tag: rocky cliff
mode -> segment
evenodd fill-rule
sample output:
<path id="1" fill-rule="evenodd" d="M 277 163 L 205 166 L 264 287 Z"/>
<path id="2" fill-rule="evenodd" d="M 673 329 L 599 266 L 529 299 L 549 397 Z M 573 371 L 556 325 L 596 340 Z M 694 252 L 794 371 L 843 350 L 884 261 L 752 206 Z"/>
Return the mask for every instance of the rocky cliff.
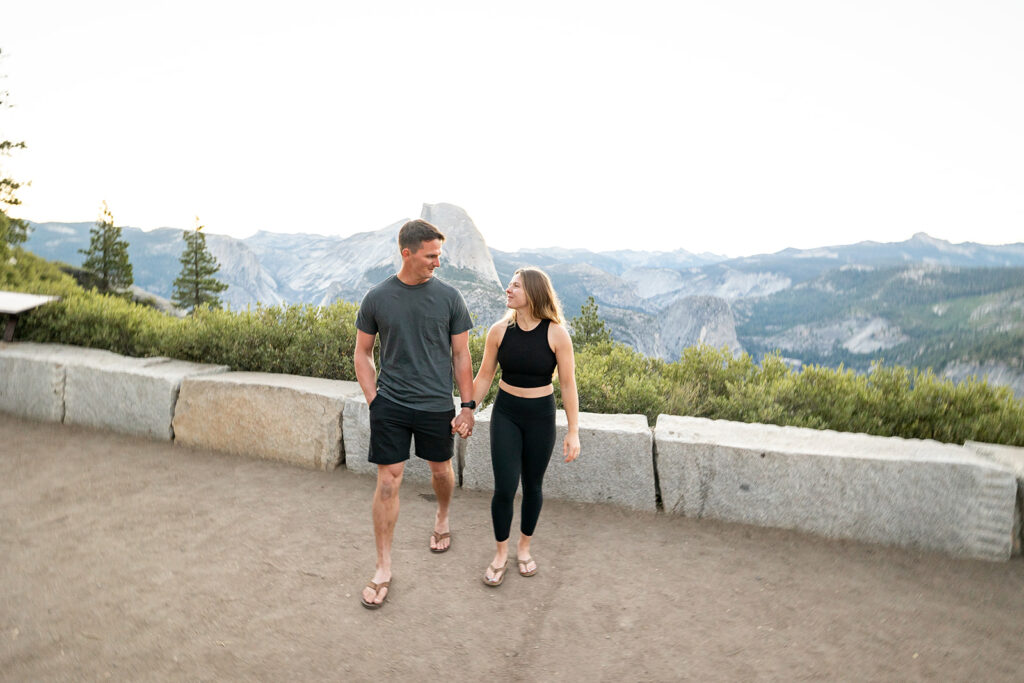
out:
<path id="1" fill-rule="evenodd" d="M 342 239 L 312 235 L 285 235 L 263 232 L 245 240 L 281 287 L 282 292 L 298 300 L 323 305 L 339 300 L 358 302 L 369 288 L 396 272 L 402 263 L 397 242 L 398 231 L 408 219 L 402 219 L 376 231 L 362 232 Z M 439 276 L 459 287 L 473 311 L 487 320 L 503 308 L 502 288 L 483 237 L 464 210 L 449 204 L 424 204 L 421 217 L 436 225 L 446 236 Z"/>
<path id="2" fill-rule="evenodd" d="M 942 373 L 943 376 L 956 382 L 961 382 L 971 377 L 978 380 L 985 379 L 990 383 L 1007 386 L 1019 398 L 1024 399 L 1024 371 L 1019 367 L 1012 367 L 1009 363 L 995 361 L 979 362 L 972 362 L 956 361 L 946 366 Z"/>
<path id="3" fill-rule="evenodd" d="M 484 238 L 464 209 L 450 204 L 423 204 L 421 217 L 435 225 L 446 237 L 438 275 L 460 289 L 477 324 L 486 328 L 505 313 L 504 285 L 500 281 Z"/>
<path id="4" fill-rule="evenodd" d="M 729 303 L 721 297 L 707 296 L 690 296 L 676 301 L 661 312 L 657 319 L 659 327 L 660 341 L 663 350 L 658 355 L 670 360 L 676 360 L 684 348 L 698 344 L 707 344 L 716 348 L 728 347 L 735 355 L 743 351 L 736 333 L 735 322 Z"/>

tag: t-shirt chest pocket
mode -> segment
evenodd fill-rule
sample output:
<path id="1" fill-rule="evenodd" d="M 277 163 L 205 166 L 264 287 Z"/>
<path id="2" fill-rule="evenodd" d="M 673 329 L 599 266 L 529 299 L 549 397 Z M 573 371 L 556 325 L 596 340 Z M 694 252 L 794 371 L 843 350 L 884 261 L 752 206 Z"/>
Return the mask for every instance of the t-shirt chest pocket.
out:
<path id="1" fill-rule="evenodd" d="M 446 346 L 449 339 L 449 316 L 442 314 L 432 314 L 424 314 L 421 319 L 421 333 L 425 341 L 442 346 Z"/>

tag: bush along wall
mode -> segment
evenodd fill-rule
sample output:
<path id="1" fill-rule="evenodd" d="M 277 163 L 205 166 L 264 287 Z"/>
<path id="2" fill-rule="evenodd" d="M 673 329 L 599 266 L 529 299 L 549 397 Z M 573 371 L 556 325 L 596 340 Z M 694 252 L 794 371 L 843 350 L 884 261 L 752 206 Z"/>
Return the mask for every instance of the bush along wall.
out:
<path id="1" fill-rule="evenodd" d="M 633 412 L 646 414 L 651 424 L 659 413 L 739 421 L 935 440 L 959 444 L 968 440 L 1024 446 L 1024 401 L 1015 399 L 1011 389 L 972 378 L 958 385 L 933 373 L 876 362 L 867 374 L 858 374 L 848 369 L 808 366 L 799 371 L 791 370 L 777 354 L 765 355 L 759 364 L 746 354 L 735 357 L 726 349 L 697 346 L 686 349 L 678 362 L 669 363 L 645 357 L 622 345 L 604 344 L 582 349 L 577 353 L 577 377 L 582 411 L 595 412 Z"/>
<path id="2" fill-rule="evenodd" d="M 356 305 L 342 301 L 325 307 L 300 304 L 252 308 L 236 311 L 200 307 L 186 319 L 170 316 L 145 305 L 83 289 L 55 266 L 24 252 L 15 262 L 0 270 L 0 284 L 6 289 L 58 295 L 62 298 L 22 316 L 17 328 L 18 340 L 86 346 L 132 356 L 165 356 L 177 359 L 227 365 L 235 370 L 285 373 L 344 380 L 355 380 L 352 358 L 355 340 Z"/>
<path id="3" fill-rule="evenodd" d="M 974 379 L 958 384 L 925 371 L 876 363 L 867 374 L 812 365 L 793 372 L 778 355 L 765 355 L 759 363 L 746 354 L 735 357 L 727 350 L 701 346 L 686 349 L 679 360 L 671 363 L 643 355 L 622 344 L 601 340 L 576 348 L 577 380 L 581 410 L 596 413 L 644 414 L 652 425 L 658 414 L 683 415 L 962 443 L 966 440 L 1024 446 L 1024 401 L 1016 400 L 1009 389 Z M 354 381 L 353 361 L 357 304 L 341 302 L 322 307 L 301 304 L 250 308 L 238 311 L 201 308 L 182 320 L 149 307 L 82 289 L 54 265 L 19 250 L 15 264 L 0 264 L 0 289 L 59 295 L 64 298 L 23 315 L 18 327 L 19 340 L 87 346 L 134 356 L 166 356 L 183 360 L 226 365 L 235 370 L 283 373 Z M 484 326 L 473 329 L 470 344 L 476 371 L 482 358 Z"/>

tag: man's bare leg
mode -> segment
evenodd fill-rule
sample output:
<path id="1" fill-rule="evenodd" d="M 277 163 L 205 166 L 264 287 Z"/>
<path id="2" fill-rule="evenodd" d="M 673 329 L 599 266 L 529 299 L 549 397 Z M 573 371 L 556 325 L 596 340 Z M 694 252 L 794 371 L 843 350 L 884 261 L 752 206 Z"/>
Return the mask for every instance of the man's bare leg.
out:
<path id="1" fill-rule="evenodd" d="M 399 490 L 404 470 L 404 462 L 391 465 L 378 465 L 378 477 L 372 505 L 372 512 L 377 559 L 376 570 L 372 581 L 378 584 L 390 580 L 392 575 L 391 560 L 391 549 L 395 526 L 399 513 Z M 367 602 L 381 603 L 389 590 L 386 586 L 375 593 L 370 587 L 364 587 L 362 595 Z"/>
<path id="2" fill-rule="evenodd" d="M 455 484 L 454 472 L 451 459 L 444 462 L 438 462 L 428 461 L 431 471 L 431 483 L 437 499 L 438 507 L 435 519 L 434 531 L 438 534 L 450 533 L 449 514 L 449 508 Z M 437 541 L 433 535 L 430 540 L 431 549 L 439 551 L 448 549 L 451 541 L 450 536 Z"/>

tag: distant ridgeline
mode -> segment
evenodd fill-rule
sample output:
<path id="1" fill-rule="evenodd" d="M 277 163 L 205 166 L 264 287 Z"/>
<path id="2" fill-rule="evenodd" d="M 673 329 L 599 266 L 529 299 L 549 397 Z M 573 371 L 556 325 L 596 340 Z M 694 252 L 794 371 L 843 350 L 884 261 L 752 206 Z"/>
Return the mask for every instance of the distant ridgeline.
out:
<path id="1" fill-rule="evenodd" d="M 983 373 L 1024 397 L 1024 244 L 993 246 L 950 243 L 921 234 L 899 244 L 869 242 L 810 250 L 787 249 L 774 254 L 735 259 L 680 250 L 669 252 L 620 251 L 596 253 L 584 250 L 554 249 L 523 250 L 512 253 L 490 249 L 465 211 L 450 204 L 424 205 L 422 215 L 448 235 L 440 275 L 459 286 L 481 326 L 498 318 L 503 310 L 503 286 L 518 266 L 542 266 L 551 276 L 570 318 L 591 295 L 614 338 L 650 356 L 676 361 L 684 349 L 700 342 L 756 356 L 776 350 L 793 366 L 817 364 L 866 370 L 874 359 L 884 358 L 886 363 L 931 368 L 956 379 Z M 382 228 L 345 237 L 261 232 L 242 240 L 208 233 L 208 246 L 221 265 L 218 277 L 231 286 L 221 298 L 235 310 L 252 304 L 358 302 L 369 287 L 395 271 L 397 263 L 396 235 L 404 219 Z M 180 229 L 146 231 L 124 228 L 138 287 L 169 298 L 183 243 Z M 47 259 L 80 266 L 92 223 L 33 223 L 27 249 Z"/>

